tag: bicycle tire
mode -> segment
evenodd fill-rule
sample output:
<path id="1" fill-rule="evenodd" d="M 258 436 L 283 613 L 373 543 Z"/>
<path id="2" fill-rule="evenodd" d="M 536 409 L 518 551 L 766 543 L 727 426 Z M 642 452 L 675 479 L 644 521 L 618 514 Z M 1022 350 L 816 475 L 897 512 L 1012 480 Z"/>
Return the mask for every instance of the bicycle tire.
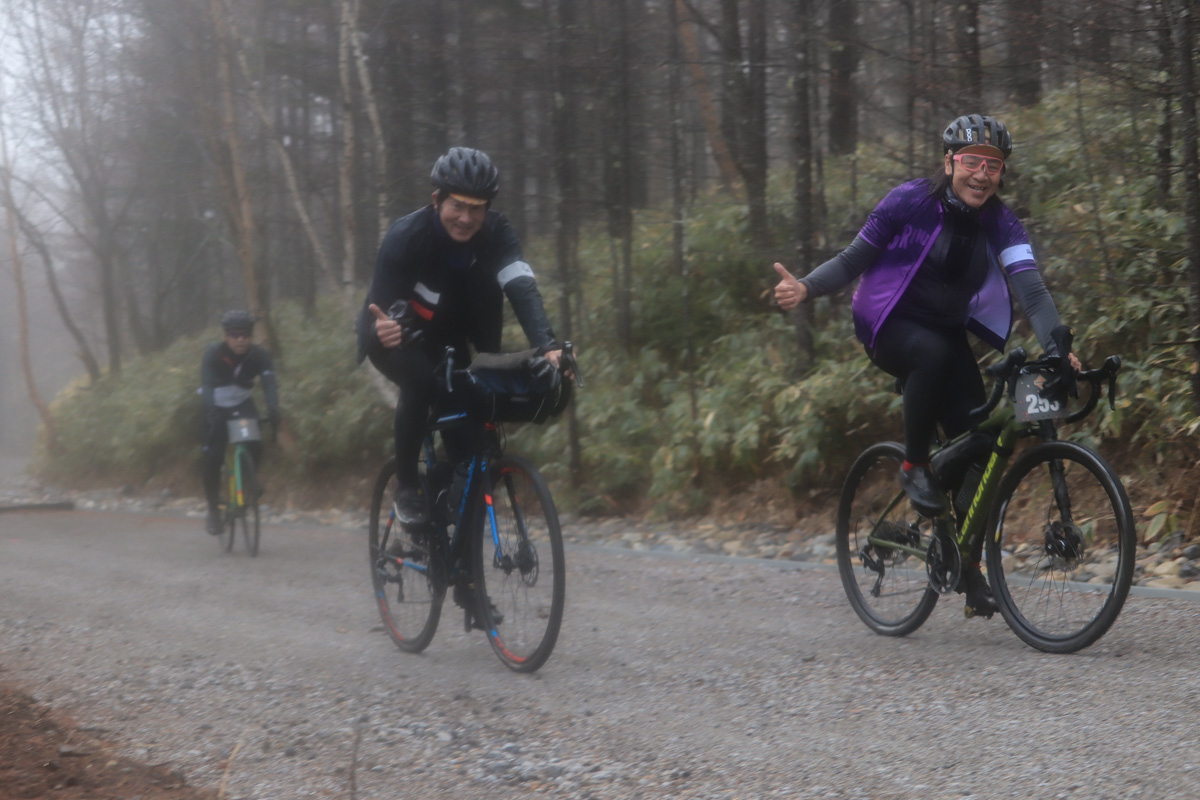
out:
<path id="1" fill-rule="evenodd" d="M 923 558 L 867 541 L 871 534 L 926 551 L 931 540 L 932 523 L 915 512 L 898 485 L 897 475 L 904 458 L 903 446 L 895 442 L 882 442 L 869 447 L 855 460 L 843 484 L 838 509 L 836 536 L 837 564 L 843 587 L 853 609 L 868 628 L 882 635 L 904 636 L 918 629 L 928 618 L 940 596 L 929 584 Z"/>
<path id="2" fill-rule="evenodd" d="M 237 514 L 238 510 L 236 496 L 228 488 L 231 482 L 230 469 L 232 465 L 232 455 L 223 464 L 219 486 L 225 487 L 227 494 L 221 507 L 221 530 L 218 540 L 222 551 L 227 553 L 232 551 L 236 535 Z"/>
<path id="3" fill-rule="evenodd" d="M 232 552 L 237 533 L 237 522 L 238 518 L 236 510 L 227 502 L 222 520 L 222 526 L 219 538 L 219 543 L 222 550 L 227 553 Z"/>
<path id="4" fill-rule="evenodd" d="M 240 447 L 237 452 L 242 464 L 240 469 L 243 498 L 240 508 L 240 514 L 243 539 L 248 554 L 253 557 L 258 556 L 260 537 L 260 518 L 258 502 L 258 485 L 254 458 L 246 447 Z"/>
<path id="5" fill-rule="evenodd" d="M 422 652 L 430 643 L 437 630 L 446 589 L 445 576 L 429 536 L 417 537 L 396 522 L 393 504 L 396 485 L 396 466 L 394 457 L 384 465 L 374 487 L 370 509 L 368 554 L 374 595 L 385 630 L 400 649 L 412 653 Z M 390 556 L 387 551 L 394 541 L 400 541 L 401 556 Z"/>
<path id="6" fill-rule="evenodd" d="M 495 655 L 510 669 L 524 673 L 535 672 L 549 659 L 559 635 L 565 604 L 565 558 L 560 524 L 552 497 L 544 478 L 530 462 L 515 456 L 502 456 L 488 467 L 489 494 L 480 493 L 480 505 L 491 504 L 480 534 L 472 543 L 477 611 Z"/>
<path id="7" fill-rule="evenodd" d="M 1110 628 L 1122 609 L 1132 583 L 1136 554 L 1136 534 L 1130 501 L 1114 469 L 1095 451 L 1071 441 L 1041 442 L 1022 454 L 1003 476 L 986 530 L 986 562 L 993 595 L 1005 621 L 1017 636 L 1036 649 L 1057 653 L 1075 652 L 1094 643 Z M 1060 491 L 1056 495 L 1052 470 L 1061 467 Z"/>

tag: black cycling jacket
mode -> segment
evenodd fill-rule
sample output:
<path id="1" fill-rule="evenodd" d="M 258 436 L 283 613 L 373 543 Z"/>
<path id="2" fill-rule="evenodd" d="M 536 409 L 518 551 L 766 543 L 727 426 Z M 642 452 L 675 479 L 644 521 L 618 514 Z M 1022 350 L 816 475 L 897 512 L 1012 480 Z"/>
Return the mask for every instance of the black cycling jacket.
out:
<path id="1" fill-rule="evenodd" d="M 373 279 L 357 321 L 358 362 L 383 348 L 374 332 L 375 319 L 367 307 L 373 303 L 386 312 L 395 301 L 402 299 L 416 305 L 427 332 L 427 345 L 460 347 L 464 338 L 480 352 L 499 352 L 503 317 L 503 296 L 507 296 L 531 345 L 545 352 L 558 347 L 530 266 L 524 261 L 518 237 L 502 214 L 489 210 L 481 229 L 467 244 L 456 243 L 445 231 L 432 204 L 393 222 L 380 245 Z"/>
<path id="2" fill-rule="evenodd" d="M 278 394 L 272 358 L 266 349 L 258 345 L 252 345 L 242 357 L 237 355 L 222 341 L 208 345 L 202 359 L 200 392 L 202 396 L 206 419 L 210 419 L 217 408 L 228 409 L 238 407 L 251 397 L 254 379 L 260 376 L 269 412 L 274 413 L 278 407 Z"/>

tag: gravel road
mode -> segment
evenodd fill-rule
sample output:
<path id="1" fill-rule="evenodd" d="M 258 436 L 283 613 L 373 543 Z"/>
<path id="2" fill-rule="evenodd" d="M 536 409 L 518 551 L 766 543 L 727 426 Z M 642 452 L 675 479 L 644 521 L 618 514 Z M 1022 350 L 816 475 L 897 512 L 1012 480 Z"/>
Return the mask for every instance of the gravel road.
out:
<path id="1" fill-rule="evenodd" d="M 512 674 L 495 659 L 481 634 L 464 634 L 459 617 L 449 611 L 429 651 L 417 657 L 396 650 L 380 627 L 370 595 L 362 531 L 302 524 L 268 526 L 259 558 L 221 554 L 196 520 L 170 515 L 79 511 L 0 514 L 0 679 L 14 682 L 151 764 L 169 764 L 194 785 L 224 786 L 227 798 L 594 798 L 1193 798 L 1200 778 L 1196 717 L 1200 693 L 1195 677 L 1200 651 L 1195 602 L 1135 596 L 1104 640 L 1071 657 L 1042 655 L 1019 642 L 1000 620 L 963 620 L 959 597 L 947 597 L 921 632 L 900 640 L 874 636 L 852 615 L 834 571 L 776 562 L 640 553 L 590 546 L 568 547 L 568 608 L 557 650 L 535 676 Z"/>

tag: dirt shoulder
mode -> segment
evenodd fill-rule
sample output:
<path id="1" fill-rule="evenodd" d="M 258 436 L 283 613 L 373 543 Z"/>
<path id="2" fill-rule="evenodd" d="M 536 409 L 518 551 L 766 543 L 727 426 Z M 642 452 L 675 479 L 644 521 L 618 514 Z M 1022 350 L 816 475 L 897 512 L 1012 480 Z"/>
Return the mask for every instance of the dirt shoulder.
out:
<path id="1" fill-rule="evenodd" d="M 147 800 L 212 800 L 217 794 L 188 786 L 183 777 L 163 766 L 147 765 L 118 755 L 118 749 L 103 739 L 103 730 L 82 728 L 67 716 L 55 714 L 16 687 L 0 682 L 0 800 L 35 800 L 52 797 L 56 800 L 126 800 L 137 797 Z"/>

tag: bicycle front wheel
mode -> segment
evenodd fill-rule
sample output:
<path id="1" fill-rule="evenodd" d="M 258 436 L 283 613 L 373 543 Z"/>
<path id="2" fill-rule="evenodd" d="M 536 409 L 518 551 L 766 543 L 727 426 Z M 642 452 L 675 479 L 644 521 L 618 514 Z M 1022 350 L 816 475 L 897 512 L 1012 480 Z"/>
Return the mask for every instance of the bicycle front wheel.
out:
<path id="1" fill-rule="evenodd" d="M 482 498 L 489 512 L 481 536 L 473 546 L 477 609 L 492 648 L 505 665 L 518 672 L 533 672 L 545 663 L 553 651 L 560 629 L 565 603 L 565 560 L 561 530 L 551 494 L 542 476 L 528 461 L 506 455 L 488 467 L 492 495 Z"/>
<path id="2" fill-rule="evenodd" d="M 369 520 L 369 544 L 368 551 L 373 590 L 380 615 L 388 634 L 399 648 L 407 652 L 420 652 L 429 645 L 437 629 L 446 588 L 444 575 L 434 552 L 430 533 L 415 533 L 406 529 L 395 520 L 394 497 L 397 485 L 395 458 L 385 464 L 374 487 Z"/>
<path id="3" fill-rule="evenodd" d="M 1117 618 L 1131 586 L 1135 562 L 1136 536 L 1131 507 L 1125 490 L 1111 466 L 1093 450 L 1071 442 L 1055 441 L 1038 444 L 1019 457 L 1002 479 L 986 533 L 986 559 L 992 591 L 1004 619 L 1017 636 L 1035 648 L 1049 652 L 1074 652 L 1099 640 Z"/>
<path id="4" fill-rule="evenodd" d="M 248 449 L 239 446 L 238 455 L 240 466 L 242 496 L 240 512 L 241 525 L 244 543 L 249 555 L 258 556 L 260 533 L 260 519 L 258 503 L 258 485 L 254 461 Z"/>
<path id="5" fill-rule="evenodd" d="M 939 595 L 930 587 L 923 557 L 930 544 L 932 526 L 930 521 L 917 514 L 898 485 L 898 474 L 904 458 L 903 446 L 894 442 L 884 442 L 870 446 L 855 460 L 844 482 L 839 503 L 836 534 L 837 563 L 844 589 L 855 612 L 870 629 L 882 635 L 904 636 L 920 627 L 930 615 Z"/>
<path id="6" fill-rule="evenodd" d="M 237 533 L 237 527 L 240 509 L 233 504 L 237 501 L 233 500 L 227 503 L 223 511 L 222 526 L 219 538 L 219 542 L 221 549 L 225 552 L 231 552 Z"/>

